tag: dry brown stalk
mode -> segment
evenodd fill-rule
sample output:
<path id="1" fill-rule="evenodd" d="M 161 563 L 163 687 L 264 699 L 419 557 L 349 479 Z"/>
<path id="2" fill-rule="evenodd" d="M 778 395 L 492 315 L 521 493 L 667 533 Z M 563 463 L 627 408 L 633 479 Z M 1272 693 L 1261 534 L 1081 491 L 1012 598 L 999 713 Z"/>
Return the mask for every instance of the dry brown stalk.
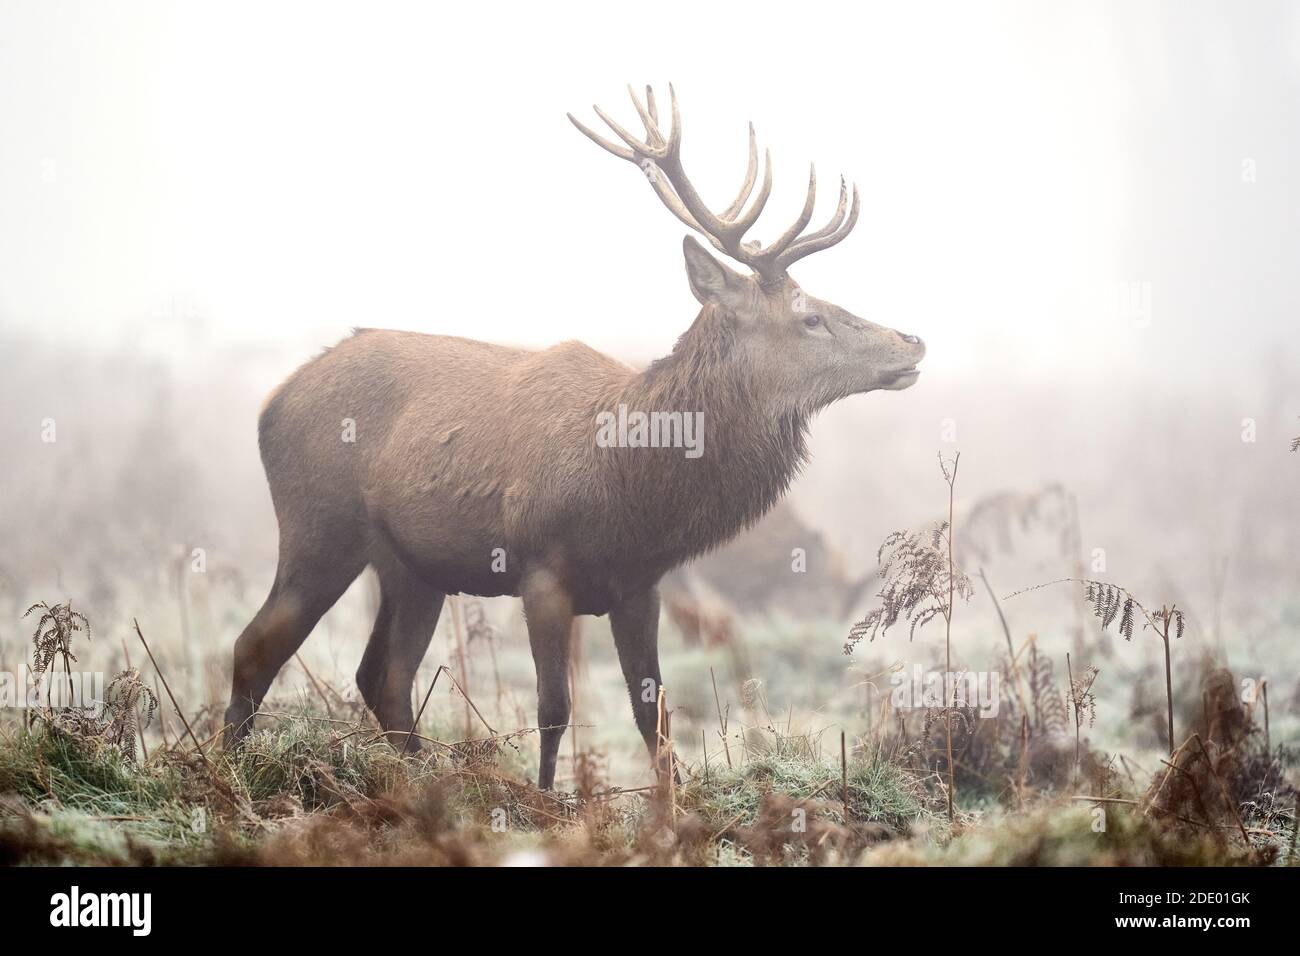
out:
<path id="1" fill-rule="evenodd" d="M 724 751 L 729 769 L 733 767 L 727 739 L 727 722 L 722 709 L 716 683 L 716 679 L 712 665 L 710 666 L 710 673 L 720 729 L 720 733 L 724 746 Z"/>
<path id="2" fill-rule="evenodd" d="M 459 619 L 459 601 L 454 597 L 448 598 L 449 614 L 452 625 L 455 644 L 454 650 L 457 660 L 457 666 L 467 685 L 469 681 L 469 675 Z M 468 695 L 462 690 L 462 694 L 466 702 L 465 716 L 465 737 L 469 736 L 471 731 Z"/>
<path id="3" fill-rule="evenodd" d="M 1019 702 L 1022 713 L 1028 713 L 1028 708 L 1022 688 L 1023 678 L 1018 663 L 1018 655 L 1015 649 L 1007 620 L 983 568 L 978 572 L 994 605 L 1007 643 L 1009 655 L 1009 665 L 1011 669 L 1013 681 L 1013 688 Z"/>
<path id="4" fill-rule="evenodd" d="M 161 669 L 157 663 L 148 644 L 143 635 L 137 620 L 133 619 L 133 626 L 166 692 L 191 739 L 197 748 L 197 752 L 205 765 L 211 766 L 202 745 L 193 731 L 184 713 L 180 708 Z"/>
<path id="5" fill-rule="evenodd" d="M 656 739 L 656 770 L 661 779 L 661 787 L 666 789 L 661 791 L 667 793 L 671 819 L 675 824 L 677 817 L 674 756 L 669 726 L 669 715 L 666 708 L 666 691 L 661 683 L 658 689 Z"/>
<path id="6" fill-rule="evenodd" d="M 409 750 L 410 741 L 415 734 L 415 731 L 418 726 L 432 694 L 436 686 L 438 679 L 445 667 L 441 664 L 437 670 L 415 718 L 412 727 L 407 736 L 404 742 L 401 753 L 404 757 Z"/>

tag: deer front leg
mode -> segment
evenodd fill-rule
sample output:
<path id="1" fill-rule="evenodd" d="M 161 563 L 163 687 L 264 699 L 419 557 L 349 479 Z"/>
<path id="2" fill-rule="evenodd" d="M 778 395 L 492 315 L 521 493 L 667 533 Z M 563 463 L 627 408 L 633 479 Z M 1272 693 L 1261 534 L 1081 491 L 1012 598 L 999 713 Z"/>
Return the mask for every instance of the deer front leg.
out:
<path id="1" fill-rule="evenodd" d="M 553 787 L 558 750 L 570 717 L 570 703 L 568 677 L 571 626 L 573 618 L 572 598 L 555 573 L 543 569 L 526 573 L 520 588 L 537 677 L 540 744 L 539 789 L 547 790 Z"/>
<path id="2" fill-rule="evenodd" d="M 628 688 L 635 720 L 652 758 L 657 752 L 658 697 L 661 681 L 657 644 L 660 599 L 657 587 L 652 587 L 628 597 L 609 611 L 610 622 L 620 663 Z"/>

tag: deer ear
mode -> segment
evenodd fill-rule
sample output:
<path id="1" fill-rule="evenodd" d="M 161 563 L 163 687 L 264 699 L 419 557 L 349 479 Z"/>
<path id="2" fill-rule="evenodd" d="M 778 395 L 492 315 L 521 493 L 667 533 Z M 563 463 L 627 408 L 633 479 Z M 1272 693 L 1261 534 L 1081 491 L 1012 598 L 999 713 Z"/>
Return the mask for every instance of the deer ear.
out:
<path id="1" fill-rule="evenodd" d="M 706 251 L 700 243 L 689 235 L 684 238 L 683 247 L 688 278 L 692 292 L 702 305 L 714 304 L 735 305 L 742 301 L 745 279 Z"/>

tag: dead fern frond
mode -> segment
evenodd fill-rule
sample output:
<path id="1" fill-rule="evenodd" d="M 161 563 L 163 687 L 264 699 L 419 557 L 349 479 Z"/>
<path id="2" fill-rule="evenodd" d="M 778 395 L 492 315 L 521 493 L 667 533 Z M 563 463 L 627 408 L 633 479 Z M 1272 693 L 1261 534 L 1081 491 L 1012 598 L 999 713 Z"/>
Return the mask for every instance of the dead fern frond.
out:
<path id="1" fill-rule="evenodd" d="M 1081 726 L 1085 718 L 1090 727 L 1095 726 L 1096 712 L 1096 698 L 1091 692 L 1091 688 L 1099 673 L 1099 668 L 1090 664 L 1081 675 L 1071 681 L 1070 692 L 1070 702 L 1074 709 L 1076 726 Z"/>
<path id="2" fill-rule="evenodd" d="M 118 748 L 128 759 L 135 760 L 137 740 L 153 720 L 159 703 L 153 691 L 141 681 L 138 669 L 130 668 L 118 674 L 106 688 L 101 736 L 109 743 Z"/>
<path id="3" fill-rule="evenodd" d="M 83 614 L 72 610 L 70 602 L 49 606 L 45 601 L 30 606 L 24 614 L 24 619 L 38 609 L 43 611 L 33 635 L 33 669 L 38 676 L 46 671 L 57 656 L 69 661 L 78 660 L 71 648 L 71 642 L 75 633 L 84 630 L 90 639 L 90 623 Z"/>
<path id="4" fill-rule="evenodd" d="M 52 606 L 45 602 L 34 604 L 23 613 L 24 619 L 37 610 L 42 610 L 32 639 L 33 647 L 33 671 L 38 681 L 51 669 L 57 658 L 62 660 L 64 673 L 71 678 L 71 663 L 78 659 L 72 650 L 72 641 L 75 634 L 84 630 L 89 641 L 91 634 L 90 623 L 84 615 L 73 610 L 70 601 Z M 47 688 L 47 706 L 52 706 L 52 686 Z"/>
<path id="5" fill-rule="evenodd" d="M 1176 639 L 1181 639 L 1184 631 L 1184 617 L 1182 611 L 1174 607 L 1165 607 L 1152 613 L 1145 626 L 1153 628 L 1160 634 L 1167 634 L 1171 626 Z"/>
<path id="6" fill-rule="evenodd" d="M 851 628 L 843 650 L 848 655 L 863 638 L 872 641 L 903 619 L 909 626 L 909 640 L 913 639 L 917 630 L 936 618 L 947 618 L 951 612 L 948 602 L 950 588 L 953 595 L 968 601 L 974 591 L 967 574 L 954 567 L 951 572 L 946 547 L 950 527 L 945 520 L 927 531 L 908 533 L 896 530 L 887 536 L 878 551 L 879 573 L 884 585 L 878 594 L 879 604 Z"/>
<path id="7" fill-rule="evenodd" d="M 1047 656 L 1039 653 L 1035 642 L 1030 647 L 1027 670 L 1031 708 L 1033 712 L 1030 716 L 1031 728 L 1040 735 L 1065 731 L 1068 721 L 1066 706 L 1057 687 L 1052 662 Z"/>
<path id="8" fill-rule="evenodd" d="M 1147 626 L 1159 629 L 1163 621 L 1162 612 L 1149 610 L 1126 588 L 1116 584 L 1092 579 L 1064 578 L 1022 589 L 1006 596 L 1004 601 L 1026 593 L 1062 583 L 1080 584 L 1084 586 L 1086 601 L 1104 631 L 1117 621 L 1119 634 L 1131 642 L 1137 614 L 1141 614 Z M 1171 607 L 1169 620 L 1177 628 L 1177 636 L 1182 637 L 1182 612 Z"/>

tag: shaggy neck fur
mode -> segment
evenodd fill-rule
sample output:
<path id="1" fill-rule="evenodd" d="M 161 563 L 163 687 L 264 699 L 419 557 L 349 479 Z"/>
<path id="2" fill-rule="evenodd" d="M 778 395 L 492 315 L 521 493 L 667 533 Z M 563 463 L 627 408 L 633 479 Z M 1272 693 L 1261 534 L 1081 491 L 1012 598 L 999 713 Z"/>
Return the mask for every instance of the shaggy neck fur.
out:
<path id="1" fill-rule="evenodd" d="M 702 456 L 688 460 L 681 448 L 620 449 L 609 457 L 614 487 L 640 505 L 621 530 L 634 538 L 641 553 L 673 566 L 712 549 L 756 521 L 781 497 L 806 460 L 806 412 L 795 408 L 775 408 L 735 344 L 734 319 L 714 307 L 706 307 L 670 353 L 630 381 L 614 399 L 634 411 L 702 412 L 703 436 Z"/>

